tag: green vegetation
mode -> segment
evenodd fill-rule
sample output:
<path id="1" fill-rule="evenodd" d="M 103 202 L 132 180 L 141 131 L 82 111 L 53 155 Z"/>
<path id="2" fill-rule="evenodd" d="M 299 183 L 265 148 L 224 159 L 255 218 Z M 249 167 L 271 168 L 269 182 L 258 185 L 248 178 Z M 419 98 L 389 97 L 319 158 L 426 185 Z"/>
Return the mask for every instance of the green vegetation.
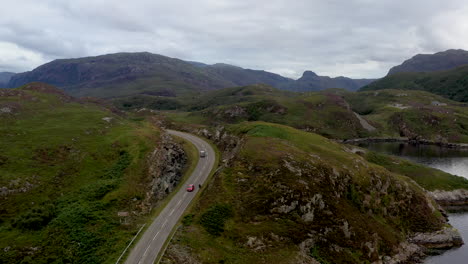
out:
<path id="1" fill-rule="evenodd" d="M 413 179 L 421 186 L 430 191 L 439 190 L 445 190 L 447 191 L 459 189 L 468 189 L 468 181 L 466 178 L 449 174 L 439 170 L 414 163 L 406 160 L 391 156 L 369 151 L 365 155 L 366 160 L 384 167 L 390 171 L 407 176 Z"/>
<path id="2" fill-rule="evenodd" d="M 112 112 L 99 104 L 76 100 L 49 86 L 36 83 L 20 88 L 0 91 L 0 108 L 4 110 L 0 114 L 0 151 L 1 155 L 0 170 L 0 185 L 2 189 L 0 205 L 0 249 L 0 263 L 113 263 L 137 230 L 136 221 L 129 225 L 121 225 L 117 212 L 137 210 L 135 207 L 145 195 L 145 189 L 140 185 L 147 180 L 146 172 L 147 168 L 146 159 L 148 153 L 154 149 L 159 140 L 159 130 L 146 121 L 132 121 Z"/>
<path id="3" fill-rule="evenodd" d="M 376 136 L 384 137 L 398 137 L 402 136 L 414 139 L 426 139 L 439 142 L 468 142 L 468 106 L 461 104 L 427 92 L 421 91 L 381 90 L 377 91 L 373 91 L 353 93 L 345 93 L 344 97 L 354 111 L 360 114 L 368 120 L 371 124 L 377 128 Z"/>
<path id="4" fill-rule="evenodd" d="M 342 139 L 365 137 L 407 137 L 413 139 L 425 139 L 440 142 L 468 142 L 468 106 L 449 100 L 437 95 L 422 91 L 383 90 L 372 92 L 352 92 L 336 89 L 331 89 L 319 92 L 299 93 L 280 91 L 264 85 L 249 86 L 223 89 L 207 93 L 203 96 L 179 101 L 184 107 L 176 111 L 169 111 L 164 113 L 170 121 L 182 126 L 195 124 L 210 126 L 233 124 L 249 121 L 262 121 L 287 125 L 303 130 L 316 133 L 329 138 Z M 373 131 L 365 130 L 353 112 L 357 113 L 377 129 Z"/>
<path id="5" fill-rule="evenodd" d="M 173 110 L 180 109 L 183 105 L 179 101 L 181 100 L 176 98 L 145 95 L 137 95 L 133 96 L 120 98 L 113 100 L 114 105 L 119 107 L 124 110 L 137 110 L 143 108 L 151 109 L 156 110 Z"/>
<path id="6" fill-rule="evenodd" d="M 199 124 L 211 126 L 239 123 L 245 121 L 262 121 L 282 124 L 309 131 L 333 138 L 352 138 L 370 136 L 369 132 L 362 128 L 358 120 L 348 108 L 346 101 L 333 90 L 328 91 L 305 93 L 297 93 L 281 91 L 265 85 L 253 85 L 244 87 L 228 88 L 206 93 L 198 98 L 183 101 L 184 107 L 178 112 L 167 112 L 166 114 L 171 121 L 187 124 Z"/>
<path id="7" fill-rule="evenodd" d="M 415 90 L 421 90 L 433 93 L 457 101 L 464 102 L 468 102 L 468 66 L 462 66 L 452 70 L 433 72 L 403 72 L 392 74 L 374 82 L 360 89 L 362 91 L 366 91 L 388 89 Z"/>
<path id="8" fill-rule="evenodd" d="M 262 122 L 245 122 L 229 126 L 230 133 L 244 137 L 243 146 L 231 165 L 216 176 L 203 192 L 200 199 L 190 210 L 182 228 L 177 233 L 172 241 L 187 249 L 200 263 L 290 263 L 307 260 L 309 255 L 324 263 L 363 263 L 375 261 L 379 255 L 391 255 L 394 248 L 410 232 L 436 230 L 442 227 L 443 221 L 439 213 L 432 211 L 422 188 L 415 184 L 407 177 L 393 173 L 380 166 L 368 162 L 359 155 L 351 153 L 343 146 L 318 135 L 298 130 L 287 126 Z M 163 259 L 169 263 L 177 253 L 169 250 Z M 299 253 L 301 244 L 305 245 L 305 252 Z M 374 252 L 364 245 L 371 242 Z"/>
<path id="9" fill-rule="evenodd" d="M 232 216 L 232 209 L 227 205 L 214 205 L 203 214 L 200 218 L 200 223 L 210 235 L 219 236 L 224 230 L 225 221 Z"/>

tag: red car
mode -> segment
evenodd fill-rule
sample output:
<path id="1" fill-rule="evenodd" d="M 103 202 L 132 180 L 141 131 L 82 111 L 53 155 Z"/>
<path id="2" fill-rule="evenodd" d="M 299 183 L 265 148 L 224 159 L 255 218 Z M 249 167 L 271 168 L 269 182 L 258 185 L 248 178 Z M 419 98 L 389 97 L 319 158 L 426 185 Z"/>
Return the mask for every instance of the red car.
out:
<path id="1" fill-rule="evenodd" d="M 190 184 L 187 189 L 188 192 L 190 192 L 194 191 L 195 187 L 193 184 Z"/>

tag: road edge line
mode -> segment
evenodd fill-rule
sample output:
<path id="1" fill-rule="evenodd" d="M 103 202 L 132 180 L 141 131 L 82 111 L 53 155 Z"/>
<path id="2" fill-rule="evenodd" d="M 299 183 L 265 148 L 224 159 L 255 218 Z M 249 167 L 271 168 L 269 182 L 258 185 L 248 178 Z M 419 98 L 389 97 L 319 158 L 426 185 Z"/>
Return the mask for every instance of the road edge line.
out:
<path id="1" fill-rule="evenodd" d="M 127 251 L 128 249 L 132 244 L 136 238 L 140 233 L 142 230 L 146 225 L 146 223 L 142 225 L 142 226 L 137 233 L 130 242 L 124 250 L 123 252 L 118 259 L 115 264 L 118 264 Z"/>

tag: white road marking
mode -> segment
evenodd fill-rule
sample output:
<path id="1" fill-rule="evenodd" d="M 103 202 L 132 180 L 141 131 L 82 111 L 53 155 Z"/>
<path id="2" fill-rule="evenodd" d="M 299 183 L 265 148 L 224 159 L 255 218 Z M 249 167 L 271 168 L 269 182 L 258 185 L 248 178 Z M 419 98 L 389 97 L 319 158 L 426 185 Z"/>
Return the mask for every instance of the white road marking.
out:
<path id="1" fill-rule="evenodd" d="M 159 230 L 153 238 L 153 242 L 154 241 L 160 232 Z"/>
<path id="2" fill-rule="evenodd" d="M 175 209 L 175 208 L 170 212 L 169 216 L 170 216 L 174 213 Z"/>

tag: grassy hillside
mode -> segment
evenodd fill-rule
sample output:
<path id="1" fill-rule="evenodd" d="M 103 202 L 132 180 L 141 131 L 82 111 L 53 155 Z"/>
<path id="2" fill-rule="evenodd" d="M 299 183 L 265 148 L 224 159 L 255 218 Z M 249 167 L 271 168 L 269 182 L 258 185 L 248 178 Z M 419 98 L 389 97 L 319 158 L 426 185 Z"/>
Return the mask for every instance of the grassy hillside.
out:
<path id="1" fill-rule="evenodd" d="M 452 100 L 463 102 L 468 102 L 468 66 L 463 66 L 452 70 L 433 72 L 404 72 L 392 74 L 374 82 L 360 89 L 362 91 L 366 91 L 388 89 L 415 90 L 422 90 L 443 96 Z"/>
<path id="2" fill-rule="evenodd" d="M 286 126 L 260 122 L 251 122 L 230 126 L 230 132 L 244 136 L 244 142 L 238 155 L 229 167 L 222 171 L 203 192 L 201 198 L 182 221 L 184 225 L 177 233 L 164 258 L 164 263 L 188 263 L 187 256 L 191 256 L 201 263 L 314 263 L 311 258 L 323 263 L 369 263 L 377 260 L 379 256 L 395 254 L 397 244 L 412 232 L 435 230 L 441 228 L 443 221 L 424 194 L 424 190 L 407 178 L 390 172 L 382 167 L 368 162 L 360 156 L 352 153 L 345 148 L 318 135 L 297 130 Z"/>
<path id="3" fill-rule="evenodd" d="M 59 90 L 44 84 L 34 83 L 20 88 L 0 90 L 0 263 L 113 263 L 138 228 L 134 225 L 122 225 L 116 212 L 135 210 L 134 206 L 145 194 L 141 184 L 145 179 L 147 166 L 146 161 L 147 153 L 153 150 L 159 139 L 159 130 L 145 121 L 132 121 L 120 116 L 97 104 L 71 98 Z"/>
<path id="4" fill-rule="evenodd" d="M 381 166 L 392 172 L 410 177 L 425 189 L 430 191 L 439 190 L 452 191 L 450 190 L 464 189 L 468 190 L 468 180 L 463 177 L 449 174 L 440 170 L 428 167 L 418 164 L 396 157 L 369 151 L 368 150 L 364 156 L 366 160 Z"/>
<path id="5" fill-rule="evenodd" d="M 256 120 L 282 124 L 323 135 L 330 138 L 344 139 L 362 137 L 406 137 L 414 139 L 426 139 L 439 142 L 468 142 L 468 105 L 450 100 L 437 95 L 422 91 L 383 90 L 372 92 L 353 92 L 337 89 L 330 89 L 318 92 L 296 93 L 277 90 L 271 87 L 262 85 L 250 86 L 224 89 L 213 91 L 197 97 L 185 100 L 161 101 L 141 100 L 139 106 L 153 108 L 170 105 L 177 111 L 165 112 L 170 120 L 183 124 L 223 125 Z M 371 131 L 365 130 L 353 112 L 357 113 L 377 130 Z M 131 107 L 139 108 L 130 102 L 119 102 L 121 106 L 126 103 Z"/>
<path id="6" fill-rule="evenodd" d="M 326 90 L 321 92 L 297 93 L 282 91 L 262 84 L 242 87 L 230 88 L 209 92 L 197 98 L 182 102 L 184 112 L 171 112 L 167 113 L 171 120 L 184 123 L 195 123 L 209 125 L 230 124 L 245 121 L 255 121 L 259 120 L 287 125 L 321 134 L 328 137 L 337 138 L 351 138 L 368 136 L 369 132 L 362 128 L 359 121 L 349 108 L 347 102 L 333 91 Z"/>
<path id="7" fill-rule="evenodd" d="M 353 93 L 345 93 L 344 98 L 350 105 L 353 110 L 361 115 L 377 128 L 378 136 L 395 137 L 401 136 L 418 139 L 427 139 L 435 141 L 447 142 L 468 142 L 468 106 L 464 104 L 449 100 L 437 95 L 422 91 L 382 90 L 377 91 L 372 91 Z"/>

